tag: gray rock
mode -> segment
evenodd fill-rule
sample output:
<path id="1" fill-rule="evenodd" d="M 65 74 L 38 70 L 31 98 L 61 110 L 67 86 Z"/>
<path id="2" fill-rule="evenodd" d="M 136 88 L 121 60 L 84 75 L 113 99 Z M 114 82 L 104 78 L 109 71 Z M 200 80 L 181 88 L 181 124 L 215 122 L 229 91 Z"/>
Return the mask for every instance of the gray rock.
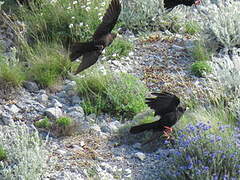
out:
<path id="1" fill-rule="evenodd" d="M 105 125 L 101 127 L 101 129 L 103 132 L 112 133 L 117 132 L 118 129 L 121 125 L 122 124 L 118 121 L 112 121 L 114 122 L 106 123 L 105 124 Z"/>
<path id="2" fill-rule="evenodd" d="M 100 165 L 102 169 L 108 171 L 108 172 L 112 172 L 112 166 L 105 162 L 102 162 Z"/>
<path id="3" fill-rule="evenodd" d="M 41 94 L 37 96 L 37 100 L 41 103 L 46 103 L 48 100 L 48 96 L 45 94 Z"/>
<path id="4" fill-rule="evenodd" d="M 141 150 L 141 143 L 135 143 L 133 146 L 134 148 L 139 150 L 140 148 Z"/>
<path id="5" fill-rule="evenodd" d="M 47 94 L 46 91 L 47 90 L 42 89 L 38 91 L 40 92 L 38 93 L 43 94 Z"/>
<path id="6" fill-rule="evenodd" d="M 56 93 L 56 97 L 57 96 L 60 98 L 65 98 L 66 96 L 66 91 L 62 90 L 64 91 L 62 91 L 58 93 Z"/>
<path id="7" fill-rule="evenodd" d="M 67 81 L 66 85 L 64 87 L 65 92 L 66 91 L 70 90 L 74 90 L 75 92 L 76 86 L 76 82 L 74 81 Z"/>
<path id="8" fill-rule="evenodd" d="M 82 113 L 84 116 L 84 111 L 82 107 L 78 105 L 74 105 L 76 106 L 69 107 L 67 111 L 67 112 L 71 112 L 74 111 Z"/>
<path id="9" fill-rule="evenodd" d="M 25 81 L 23 84 L 23 85 L 27 90 L 31 92 L 35 92 L 39 90 L 39 89 L 36 83 L 34 82 L 29 81 Z"/>
<path id="10" fill-rule="evenodd" d="M 66 93 L 68 97 L 74 96 L 76 93 L 74 90 L 67 90 Z"/>
<path id="11" fill-rule="evenodd" d="M 13 119 L 11 115 L 12 114 L 10 114 L 6 112 L 1 112 L 1 109 L 0 112 L 0 124 L 5 125 L 11 125 L 9 124 L 14 123 Z"/>
<path id="12" fill-rule="evenodd" d="M 135 157 L 136 157 L 142 161 L 146 158 L 145 154 L 141 152 L 137 152 L 136 154 L 135 152 Z"/>
<path id="13" fill-rule="evenodd" d="M 45 111 L 45 113 L 48 118 L 55 119 L 60 118 L 62 115 L 63 114 L 61 109 L 58 107 L 53 107 L 51 108 L 47 108 Z"/>
<path id="14" fill-rule="evenodd" d="M 72 104 L 80 104 L 81 102 L 81 100 L 79 96 L 75 95 L 76 96 L 72 96 L 71 100 Z"/>
<path id="15" fill-rule="evenodd" d="M 101 132 L 101 128 L 96 124 L 92 124 L 94 125 L 90 126 L 89 131 L 90 129 L 90 133 L 96 134 L 100 134 Z"/>
<path id="16" fill-rule="evenodd" d="M 59 100 L 53 99 L 51 103 L 51 107 L 60 107 L 60 108 L 64 106 L 58 101 Z"/>
<path id="17" fill-rule="evenodd" d="M 55 151 L 56 153 L 62 155 L 64 155 L 68 152 L 65 150 L 59 149 Z"/>
<path id="18" fill-rule="evenodd" d="M 11 104 L 9 107 L 9 109 L 7 110 L 11 111 L 9 112 L 15 114 L 19 112 L 20 110 L 15 104 Z"/>
<path id="19" fill-rule="evenodd" d="M 81 121 L 85 120 L 84 114 L 80 112 L 74 111 L 70 111 L 72 112 L 67 113 L 69 117 L 70 116 L 77 124 L 83 122 Z"/>
<path id="20" fill-rule="evenodd" d="M 127 175 L 128 177 L 131 176 L 132 170 L 129 168 L 128 168 L 124 170 L 124 174 L 125 178 Z"/>
<path id="21" fill-rule="evenodd" d="M 90 122 L 94 123 L 96 120 L 96 114 L 92 113 L 94 114 L 91 114 L 87 116 L 86 115 L 86 119 L 89 123 Z"/>

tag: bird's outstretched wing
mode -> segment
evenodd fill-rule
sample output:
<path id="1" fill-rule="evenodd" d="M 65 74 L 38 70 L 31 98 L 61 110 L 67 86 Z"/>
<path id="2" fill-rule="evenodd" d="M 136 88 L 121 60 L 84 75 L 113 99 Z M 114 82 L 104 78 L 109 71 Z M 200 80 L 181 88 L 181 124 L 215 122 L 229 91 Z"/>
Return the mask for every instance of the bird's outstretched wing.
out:
<path id="1" fill-rule="evenodd" d="M 111 3 L 105 13 L 101 23 L 97 28 L 93 36 L 93 39 L 96 40 L 107 34 L 111 32 L 114 27 L 116 23 L 118 18 L 121 11 L 121 5 L 119 1 L 120 0 L 112 0 Z"/>
<path id="2" fill-rule="evenodd" d="M 84 53 L 81 64 L 79 66 L 76 72 L 75 71 L 75 75 L 91 66 L 96 63 L 96 60 L 97 62 L 99 56 L 101 55 L 101 51 L 93 51 L 85 53 Z"/>
<path id="3" fill-rule="evenodd" d="M 180 103 L 180 99 L 176 96 L 172 94 L 165 92 L 161 92 L 163 93 L 153 93 L 151 94 L 157 97 L 151 98 L 146 98 L 146 103 L 149 107 L 155 111 L 155 115 L 160 115 L 161 117 L 165 115 L 165 114 L 176 110 L 176 108 Z"/>

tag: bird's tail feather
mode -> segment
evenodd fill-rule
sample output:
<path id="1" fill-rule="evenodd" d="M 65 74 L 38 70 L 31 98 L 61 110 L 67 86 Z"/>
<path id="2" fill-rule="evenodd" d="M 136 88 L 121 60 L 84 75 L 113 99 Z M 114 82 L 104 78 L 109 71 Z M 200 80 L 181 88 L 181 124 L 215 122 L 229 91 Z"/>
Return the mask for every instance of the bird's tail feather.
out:
<path id="1" fill-rule="evenodd" d="M 130 130 L 130 133 L 135 134 L 140 133 L 144 131 L 147 131 L 155 129 L 162 130 L 160 129 L 164 130 L 164 127 L 158 124 L 160 123 L 157 121 L 156 122 L 148 123 L 132 127 Z"/>

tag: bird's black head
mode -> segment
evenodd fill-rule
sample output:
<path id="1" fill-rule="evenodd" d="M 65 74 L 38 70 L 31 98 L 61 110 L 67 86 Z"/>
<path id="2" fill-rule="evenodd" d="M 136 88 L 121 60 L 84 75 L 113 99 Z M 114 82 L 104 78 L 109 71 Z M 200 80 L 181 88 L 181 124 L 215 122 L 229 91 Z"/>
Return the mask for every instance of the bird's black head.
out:
<path id="1" fill-rule="evenodd" d="M 184 113 L 186 111 L 186 107 L 179 106 L 178 108 L 177 106 L 177 110 L 180 112 Z"/>

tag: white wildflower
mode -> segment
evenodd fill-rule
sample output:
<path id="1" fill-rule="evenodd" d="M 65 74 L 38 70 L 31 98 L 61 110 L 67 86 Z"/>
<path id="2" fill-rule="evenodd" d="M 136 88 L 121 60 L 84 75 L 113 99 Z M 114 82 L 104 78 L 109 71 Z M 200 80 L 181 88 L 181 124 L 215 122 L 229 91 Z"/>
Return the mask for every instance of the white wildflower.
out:
<path id="1" fill-rule="evenodd" d="M 82 8 L 86 8 L 86 6 L 84 5 L 82 6 L 80 7 Z"/>
<path id="2" fill-rule="evenodd" d="M 112 57 L 116 57 L 117 55 L 115 52 L 112 56 Z"/>
<path id="3" fill-rule="evenodd" d="M 77 1 L 73 1 L 73 5 L 77 4 L 78 2 Z"/>
<path id="4" fill-rule="evenodd" d="M 72 15 L 71 19 L 75 19 L 74 15 L 73 17 Z"/>
<path id="5" fill-rule="evenodd" d="M 70 10 L 71 9 L 70 5 L 68 8 L 67 6 L 67 10 Z"/>
<path id="6" fill-rule="evenodd" d="M 86 11 L 89 11 L 90 9 L 90 7 L 86 7 Z"/>
<path id="7" fill-rule="evenodd" d="M 51 0 L 50 3 L 54 4 L 55 2 L 56 4 L 57 0 Z"/>
<path id="8" fill-rule="evenodd" d="M 73 24 L 69 24 L 69 27 L 70 29 L 73 28 Z"/>
<path id="9" fill-rule="evenodd" d="M 81 23 L 80 21 L 79 26 L 83 26 L 84 25 L 82 21 Z"/>

